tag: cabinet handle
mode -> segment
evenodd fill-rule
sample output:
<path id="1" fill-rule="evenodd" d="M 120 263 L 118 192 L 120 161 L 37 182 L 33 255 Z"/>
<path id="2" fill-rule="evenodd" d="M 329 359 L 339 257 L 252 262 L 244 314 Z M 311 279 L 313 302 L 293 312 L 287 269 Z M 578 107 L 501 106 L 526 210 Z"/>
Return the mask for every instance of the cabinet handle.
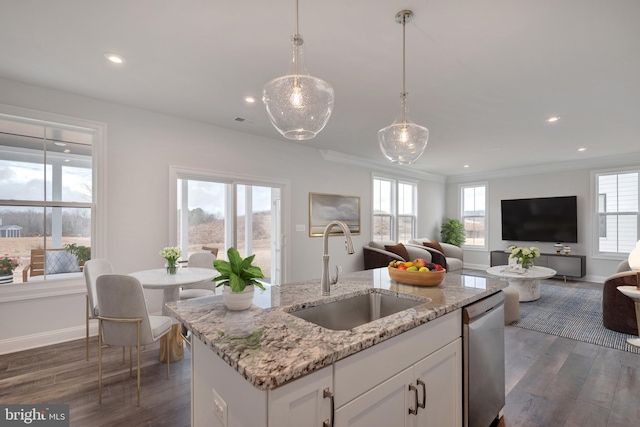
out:
<path id="1" fill-rule="evenodd" d="M 422 403 L 418 404 L 418 407 L 424 409 L 426 406 L 426 386 L 425 382 L 420 379 L 417 379 L 417 385 L 421 386 L 423 395 L 422 396 Z"/>
<path id="2" fill-rule="evenodd" d="M 418 393 L 417 389 L 413 384 L 409 384 L 409 389 L 410 391 L 414 391 L 415 403 L 415 409 L 409 408 L 409 414 L 417 415 L 418 409 Z"/>
<path id="3" fill-rule="evenodd" d="M 334 425 L 335 409 L 334 395 L 330 392 L 329 388 L 327 388 L 323 390 L 323 398 L 330 398 L 330 419 L 323 421 L 323 427 L 333 427 Z"/>

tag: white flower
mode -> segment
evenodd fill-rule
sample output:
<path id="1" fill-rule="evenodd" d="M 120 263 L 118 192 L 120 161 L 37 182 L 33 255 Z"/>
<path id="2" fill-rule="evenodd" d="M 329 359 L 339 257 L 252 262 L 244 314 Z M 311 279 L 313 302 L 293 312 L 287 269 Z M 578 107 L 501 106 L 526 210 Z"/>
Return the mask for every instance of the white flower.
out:
<path id="1" fill-rule="evenodd" d="M 180 248 L 176 247 L 165 247 L 161 252 L 160 250 L 159 255 L 166 259 L 169 263 L 174 263 L 182 256 L 182 252 Z"/>

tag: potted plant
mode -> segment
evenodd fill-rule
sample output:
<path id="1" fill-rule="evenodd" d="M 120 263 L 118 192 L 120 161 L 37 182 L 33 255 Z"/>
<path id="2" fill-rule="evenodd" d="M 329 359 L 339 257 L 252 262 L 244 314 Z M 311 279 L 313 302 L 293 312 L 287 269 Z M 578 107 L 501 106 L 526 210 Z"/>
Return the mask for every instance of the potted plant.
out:
<path id="1" fill-rule="evenodd" d="M 442 225 L 441 232 L 442 241 L 459 247 L 465 242 L 465 231 L 464 226 L 462 222 L 456 219 L 446 219 Z"/>
<path id="2" fill-rule="evenodd" d="M 255 254 L 243 259 L 235 248 L 231 247 L 227 252 L 228 261 L 224 260 L 215 260 L 213 266 L 221 274 L 213 279 L 217 287 L 223 286 L 223 298 L 227 307 L 231 310 L 243 310 L 247 309 L 251 306 L 254 292 L 256 286 L 265 291 L 264 285 L 257 280 L 265 277 L 259 267 L 252 265 Z"/>
<path id="3" fill-rule="evenodd" d="M 81 245 L 77 245 L 75 242 L 70 244 L 65 244 L 64 247 L 66 251 L 76 256 L 79 266 L 83 266 L 90 258 L 90 248 Z"/>
<path id="4" fill-rule="evenodd" d="M 19 263 L 16 257 L 10 257 L 7 253 L 0 258 L 0 284 L 6 284 L 13 283 L 13 274 L 14 270 L 18 267 Z"/>

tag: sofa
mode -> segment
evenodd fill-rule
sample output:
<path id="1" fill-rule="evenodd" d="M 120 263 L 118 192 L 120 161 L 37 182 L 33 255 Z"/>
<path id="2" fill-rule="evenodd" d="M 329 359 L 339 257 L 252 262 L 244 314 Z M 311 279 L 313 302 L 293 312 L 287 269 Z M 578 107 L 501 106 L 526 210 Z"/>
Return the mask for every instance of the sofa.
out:
<path id="1" fill-rule="evenodd" d="M 433 254 L 437 253 L 442 254 L 445 258 L 447 271 L 453 271 L 462 270 L 463 266 L 463 253 L 462 249 L 454 245 L 442 242 L 438 242 L 425 238 L 421 238 L 419 239 L 415 239 L 409 240 L 408 244 L 415 245 L 426 248 L 428 250 Z M 442 249 L 441 251 L 425 245 L 425 243 L 438 244 Z"/>
<path id="2" fill-rule="evenodd" d="M 442 251 L 424 245 L 423 242 L 430 242 L 429 239 L 416 239 L 410 241 L 405 244 L 399 244 L 393 241 L 371 242 L 367 245 L 363 247 L 364 257 L 364 268 L 369 269 L 385 267 L 393 260 L 408 261 L 418 258 L 422 258 L 428 261 L 440 264 L 450 272 L 453 271 L 461 270 L 463 266 L 463 254 L 461 249 L 453 245 L 444 243 L 440 243 Z"/>
<path id="3" fill-rule="evenodd" d="M 634 301 L 617 290 L 617 286 L 636 286 L 637 282 L 637 272 L 630 270 L 629 265 L 627 261 L 622 261 L 618 267 L 618 272 L 605 280 L 603 288 L 602 305 L 603 326 L 608 329 L 619 332 L 632 335 L 638 335 L 638 330 Z"/>

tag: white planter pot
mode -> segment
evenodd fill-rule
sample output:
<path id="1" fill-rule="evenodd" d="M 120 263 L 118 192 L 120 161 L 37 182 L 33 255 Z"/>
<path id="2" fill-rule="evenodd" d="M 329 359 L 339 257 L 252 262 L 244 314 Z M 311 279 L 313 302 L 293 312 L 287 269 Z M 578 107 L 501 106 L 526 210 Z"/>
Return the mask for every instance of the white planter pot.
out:
<path id="1" fill-rule="evenodd" d="M 225 285 L 222 293 L 224 302 L 230 310 L 245 310 L 251 307 L 255 289 L 254 290 L 254 285 L 250 285 L 246 286 L 242 292 L 232 292 L 230 287 Z"/>
<path id="2" fill-rule="evenodd" d="M 13 283 L 13 272 L 12 274 L 4 275 L 0 275 L 0 284 L 9 284 Z"/>

